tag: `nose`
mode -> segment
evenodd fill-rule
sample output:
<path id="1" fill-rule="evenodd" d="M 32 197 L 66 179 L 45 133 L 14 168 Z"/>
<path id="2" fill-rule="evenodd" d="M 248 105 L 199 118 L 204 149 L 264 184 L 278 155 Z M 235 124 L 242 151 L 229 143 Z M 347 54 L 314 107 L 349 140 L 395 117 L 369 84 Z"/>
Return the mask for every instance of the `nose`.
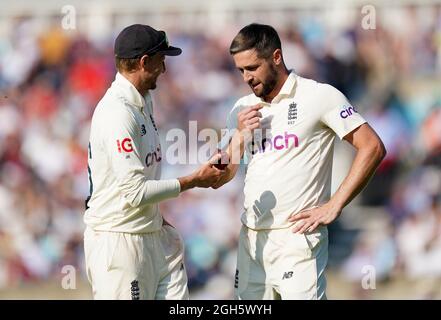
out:
<path id="1" fill-rule="evenodd" d="M 243 75 L 244 82 L 249 83 L 252 79 L 252 75 L 246 70 L 244 70 Z"/>

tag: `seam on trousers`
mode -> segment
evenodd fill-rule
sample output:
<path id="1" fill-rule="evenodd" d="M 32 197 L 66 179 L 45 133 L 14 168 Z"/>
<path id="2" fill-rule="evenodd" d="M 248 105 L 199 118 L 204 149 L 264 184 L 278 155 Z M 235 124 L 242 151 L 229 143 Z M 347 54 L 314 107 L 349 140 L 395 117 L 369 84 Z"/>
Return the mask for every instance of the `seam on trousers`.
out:
<path id="1" fill-rule="evenodd" d="M 315 295 L 315 300 L 318 300 L 318 289 L 319 291 L 318 284 L 318 270 L 317 272 L 318 268 L 317 267 L 318 261 L 317 257 L 313 258 L 315 259 L 315 264 L 314 262 L 315 270 L 315 292 L 316 290 Z"/>

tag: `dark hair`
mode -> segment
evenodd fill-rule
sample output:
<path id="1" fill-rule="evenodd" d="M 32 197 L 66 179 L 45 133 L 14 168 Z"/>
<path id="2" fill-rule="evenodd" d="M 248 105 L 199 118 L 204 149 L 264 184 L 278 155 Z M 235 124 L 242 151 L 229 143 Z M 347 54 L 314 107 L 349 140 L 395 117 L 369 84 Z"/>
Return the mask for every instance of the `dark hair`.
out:
<path id="1" fill-rule="evenodd" d="M 130 58 L 128 59 L 124 58 L 120 58 L 115 56 L 115 61 L 116 69 L 120 72 L 124 71 L 129 72 L 136 70 L 138 68 L 138 64 L 140 59 L 140 57 L 136 58 Z"/>
<path id="2" fill-rule="evenodd" d="M 240 30 L 233 40 L 230 46 L 230 54 L 233 55 L 240 52 L 251 49 L 255 49 L 259 58 L 267 58 L 271 56 L 273 52 L 277 49 L 281 49 L 281 42 L 276 30 L 272 26 L 254 23 L 253 23 L 246 26 Z"/>

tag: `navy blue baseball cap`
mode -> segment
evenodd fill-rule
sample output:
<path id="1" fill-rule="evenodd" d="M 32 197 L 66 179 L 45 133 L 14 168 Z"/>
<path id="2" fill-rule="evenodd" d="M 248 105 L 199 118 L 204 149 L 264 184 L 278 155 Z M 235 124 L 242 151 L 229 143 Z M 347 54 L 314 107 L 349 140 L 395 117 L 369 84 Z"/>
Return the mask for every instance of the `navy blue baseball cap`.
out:
<path id="1" fill-rule="evenodd" d="M 135 24 L 127 27 L 122 30 L 115 40 L 114 51 L 115 56 L 119 58 L 131 59 L 132 58 L 138 58 L 144 55 L 148 55 L 151 56 L 157 53 L 161 53 L 170 56 L 176 56 L 181 54 L 182 50 L 177 47 L 170 46 L 165 31 L 157 30 L 147 25 Z"/>

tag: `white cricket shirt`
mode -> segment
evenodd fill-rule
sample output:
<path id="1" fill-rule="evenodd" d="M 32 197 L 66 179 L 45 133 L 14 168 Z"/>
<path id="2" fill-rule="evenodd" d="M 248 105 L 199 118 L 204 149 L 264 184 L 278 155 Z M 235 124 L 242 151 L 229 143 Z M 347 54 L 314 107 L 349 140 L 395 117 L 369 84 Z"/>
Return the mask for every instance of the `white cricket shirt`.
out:
<path id="1" fill-rule="evenodd" d="M 334 139 L 337 134 L 340 139 L 361 125 L 366 122 L 340 91 L 330 85 L 303 78 L 291 72 L 279 93 L 270 104 L 252 94 L 243 97 L 237 101 L 227 118 L 227 127 L 230 131 L 237 127 L 237 113 L 246 107 L 262 103 L 262 130 L 256 133 L 254 141 L 246 144 L 245 155 L 247 166 L 244 190 L 244 212 L 241 218 L 243 224 L 254 230 L 286 228 L 292 225 L 287 219 L 294 213 L 326 203 L 330 199 Z M 225 145 L 226 137 L 220 145 Z"/>
<path id="2" fill-rule="evenodd" d="M 149 93 L 144 98 L 131 83 L 121 74 L 117 73 L 115 80 L 97 106 L 92 117 L 89 147 L 88 169 L 89 173 L 90 198 L 87 202 L 84 222 L 94 230 L 133 233 L 146 233 L 159 230 L 162 225 L 162 218 L 158 208 L 158 202 L 170 198 L 178 196 L 180 192 L 180 182 L 176 179 L 160 180 L 162 155 L 160 142 L 157 129 L 152 114 L 152 102 Z"/>

